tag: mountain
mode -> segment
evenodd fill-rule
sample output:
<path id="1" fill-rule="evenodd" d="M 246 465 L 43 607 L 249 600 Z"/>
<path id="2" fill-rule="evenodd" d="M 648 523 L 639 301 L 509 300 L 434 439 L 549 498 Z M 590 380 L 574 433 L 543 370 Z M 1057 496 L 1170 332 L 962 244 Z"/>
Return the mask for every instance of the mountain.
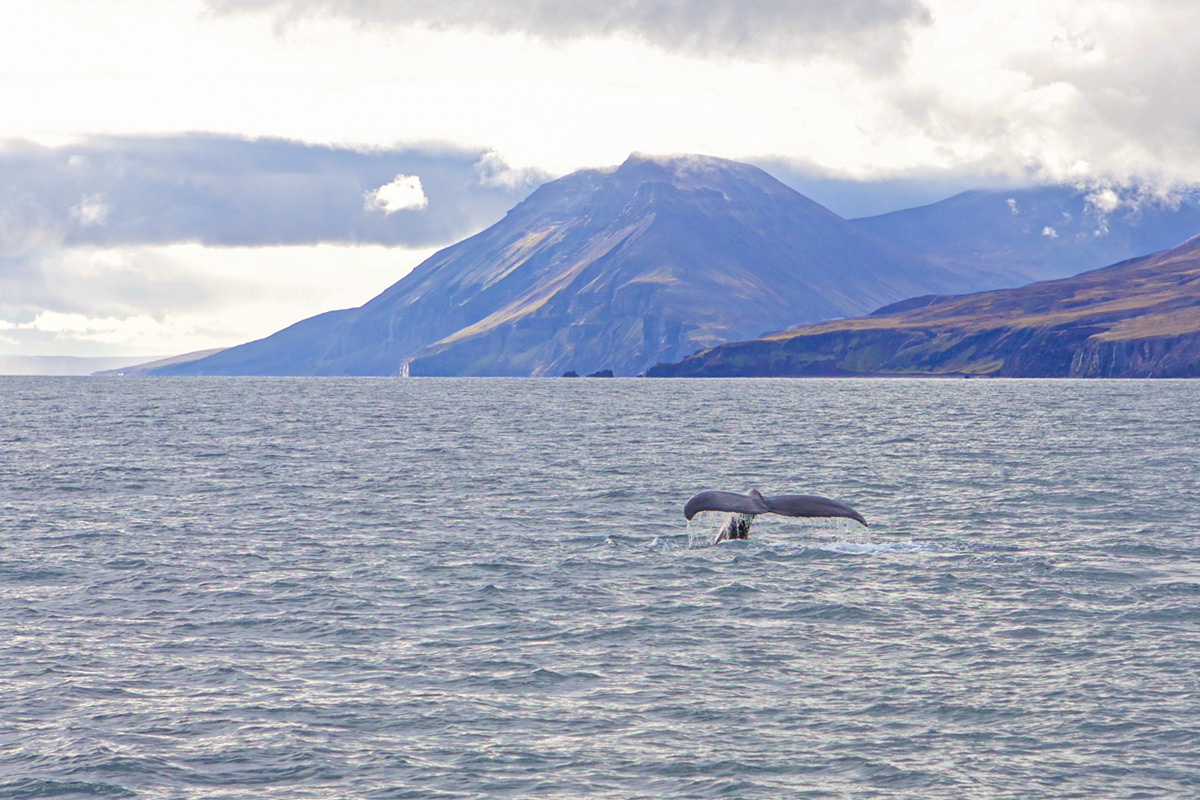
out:
<path id="1" fill-rule="evenodd" d="M 115 369 L 144 362 L 151 357 L 143 356 L 8 356 L 0 355 L 0 375 L 11 376 L 87 376 L 99 370 Z"/>
<path id="2" fill-rule="evenodd" d="M 1127 190 L 1122 197 L 1112 190 L 1088 192 L 1064 185 L 1032 188 L 965 192 L 933 204 L 855 220 L 853 224 L 898 247 L 922 256 L 933 263 L 958 269 L 973 269 L 981 281 L 973 290 L 1017 286 L 1033 281 L 1060 278 L 1175 246 L 1200 232 L 1200 211 L 1186 202 L 1165 202 Z"/>
<path id="3" fill-rule="evenodd" d="M 92 372 L 96 376 L 125 376 L 148 375 L 158 368 L 185 363 L 203 358 L 221 352 L 222 348 L 211 348 L 168 357 L 160 358 L 148 361 L 140 361 L 134 364 L 124 365 L 117 368 L 110 368 Z"/>
<path id="4" fill-rule="evenodd" d="M 493 227 L 437 253 L 363 307 L 329 312 L 300 322 L 269 337 L 192 362 L 159 367 L 153 374 L 437 375 L 560 375 L 570 370 L 585 374 L 608 368 L 622 375 L 638 374 L 656 362 L 680 358 L 698 348 L 807 322 L 864 313 L 881 305 L 918 294 L 977 289 L 975 277 L 949 265 L 932 266 L 881 241 L 748 164 L 697 156 L 653 158 L 635 154 L 615 169 L 580 171 L 542 186 Z"/>
<path id="5" fill-rule="evenodd" d="M 954 296 L 926 296 L 887 306 L 866 317 L 833 321 L 782 332 L 762 339 L 719 346 L 672 364 L 657 365 L 647 373 L 656 377 L 951 374 L 1021 377 L 1200 377 L 1200 235 L 1172 249 L 1064 279 L 1031 284 L 1020 288 Z"/>

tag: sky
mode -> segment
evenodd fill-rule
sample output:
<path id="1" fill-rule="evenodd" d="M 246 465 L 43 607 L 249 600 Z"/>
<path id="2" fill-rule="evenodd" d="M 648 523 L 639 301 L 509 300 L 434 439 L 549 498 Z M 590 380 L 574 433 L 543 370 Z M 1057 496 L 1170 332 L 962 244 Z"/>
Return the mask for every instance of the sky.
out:
<path id="1" fill-rule="evenodd" d="M 1192 0 L 840 0 L 107 0 L 40 0 L 6 9 L 0 42 L 0 355 L 167 355 L 257 339 L 314 313 L 365 303 L 437 249 L 491 225 L 540 182 L 578 168 L 618 164 L 631 153 L 697 153 L 750 161 L 849 218 L 924 203 L 976 186 L 1063 182 L 1095 189 L 1134 184 L 1165 195 L 1200 182 L 1200 108 L 1189 96 L 1200 80 L 1200 5 Z"/>

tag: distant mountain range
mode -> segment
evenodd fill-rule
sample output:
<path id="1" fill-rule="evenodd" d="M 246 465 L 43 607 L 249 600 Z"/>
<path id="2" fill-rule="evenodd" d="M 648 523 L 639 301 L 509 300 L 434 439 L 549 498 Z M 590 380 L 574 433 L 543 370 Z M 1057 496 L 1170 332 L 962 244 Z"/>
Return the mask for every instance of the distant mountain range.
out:
<path id="1" fill-rule="evenodd" d="M 1034 277 L 1068 274 L 1110 258 L 1165 248 L 1200 231 L 1200 213 L 1189 206 L 1146 205 L 1137 215 L 1099 212 L 1106 204 L 1066 188 L 967 193 L 930 206 L 848 222 L 752 166 L 699 155 L 655 158 L 635 154 L 617 168 L 580 171 L 542 186 L 493 227 L 437 253 L 363 307 L 329 312 L 300 322 L 269 337 L 202 358 L 146 367 L 148 374 L 303 375 L 556 375 L 613 369 L 618 375 L 638 375 L 656 363 L 676 361 L 699 349 L 821 320 L 855 316 L 916 295 L 955 293 L 1022 284 Z"/>
<path id="2" fill-rule="evenodd" d="M 969 265 L 980 280 L 975 289 L 1016 287 L 1032 281 L 1061 278 L 1172 247 L 1200 232 L 1200 211 L 1186 202 L 1159 200 L 1152 196 L 1119 198 L 1112 190 L 1091 192 L 1073 187 L 1051 186 L 1013 190 L 965 192 L 934 204 L 856 220 L 852 223 L 893 245 L 926 258 L 932 264 L 958 269 Z"/>
<path id="3" fill-rule="evenodd" d="M 955 296 L 919 297 L 880 309 L 869 316 L 827 322 L 786 331 L 759 340 L 727 344 L 701 352 L 677 363 L 657 365 L 647 373 L 656 377 L 910 375 L 955 375 L 1013 377 L 1200 377 L 1200 235 L 1172 249 L 1060 280 L 1034 283 L 1019 288 Z"/>

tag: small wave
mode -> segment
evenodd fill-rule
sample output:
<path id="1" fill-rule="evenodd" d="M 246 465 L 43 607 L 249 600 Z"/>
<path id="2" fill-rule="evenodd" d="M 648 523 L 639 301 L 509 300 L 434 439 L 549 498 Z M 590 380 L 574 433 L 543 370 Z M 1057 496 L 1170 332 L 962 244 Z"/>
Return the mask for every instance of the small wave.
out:
<path id="1" fill-rule="evenodd" d="M 601 679 L 600 675 L 583 671 L 567 673 L 562 673 L 548 668 L 538 668 L 532 672 L 501 677 L 490 680 L 488 684 L 496 688 L 507 689 L 533 688 L 546 689 L 579 682 L 592 683 Z"/>
<path id="2" fill-rule="evenodd" d="M 1200 582 L 1175 580 L 1169 580 L 1153 585 L 1153 591 L 1157 593 L 1168 594 L 1195 595 L 1200 595 Z"/>
<path id="3" fill-rule="evenodd" d="M 70 572 L 51 568 L 42 568 L 29 570 L 13 569 L 6 569 L 0 570 L 0 582 L 11 582 L 15 583 L 49 581 L 55 581 L 73 576 Z"/>
<path id="4" fill-rule="evenodd" d="M 850 604 L 797 602 L 786 605 L 777 616 L 793 619 L 797 618 L 841 622 L 856 622 L 876 619 L 879 615 L 870 609 Z"/>
<path id="5" fill-rule="evenodd" d="M 1192 624 L 1200 620 L 1200 610 L 1193 605 L 1177 606 L 1158 607 L 1142 611 L 1124 613 L 1118 618 L 1122 621 L 1136 624 L 1149 622 L 1166 623 L 1182 622 Z"/>
<path id="6" fill-rule="evenodd" d="M 675 536 L 668 535 L 648 537 L 637 537 L 624 535 L 612 534 L 598 540 L 590 539 L 586 541 L 593 542 L 590 546 L 611 549 L 622 549 L 652 551 L 671 551 L 688 548 L 690 546 L 686 537 L 681 535 Z"/>
<path id="7" fill-rule="evenodd" d="M 910 541 L 898 542 L 837 541 L 827 547 L 835 552 L 850 554 L 890 553 L 909 553 L 922 551 L 927 548 L 919 543 Z"/>
<path id="8" fill-rule="evenodd" d="M 111 798 L 134 797 L 135 793 L 123 787 L 111 784 L 82 781 L 65 781 L 46 779 L 27 778 L 12 783 L 0 784 L 0 795 L 13 800 L 23 800 L 31 798 L 66 797 L 96 797 Z"/>
<path id="9" fill-rule="evenodd" d="M 114 569 L 126 570 L 127 569 L 139 569 L 148 566 L 149 562 L 143 559 L 123 557 L 119 557 L 114 559 L 104 562 L 104 566 Z"/>
<path id="10" fill-rule="evenodd" d="M 709 590 L 709 594 L 728 597 L 729 596 L 738 596 L 754 594 L 758 594 L 762 591 L 752 586 L 750 586 L 734 582 Z"/>
<path id="11" fill-rule="evenodd" d="M 1050 632 L 1040 628 L 1028 626 L 999 631 L 999 635 L 1007 638 L 1022 639 L 1030 639 L 1047 637 L 1052 635 Z"/>
<path id="12" fill-rule="evenodd" d="M 775 544 L 768 546 L 768 557 L 784 560 L 802 560 L 895 553 L 900 554 L 924 552 L 930 549 L 927 544 L 913 541 L 893 542 L 878 542 L 847 540 L 834 540 L 815 542 L 810 541 L 784 544 Z"/>
<path id="13" fill-rule="evenodd" d="M 1148 573 L 1108 568 L 1096 566 L 1085 566 L 1081 567 L 1060 567 L 1052 569 L 1055 575 L 1069 580 L 1078 580 L 1088 583 L 1094 582 L 1109 583 L 1136 583 L 1145 579 Z"/>

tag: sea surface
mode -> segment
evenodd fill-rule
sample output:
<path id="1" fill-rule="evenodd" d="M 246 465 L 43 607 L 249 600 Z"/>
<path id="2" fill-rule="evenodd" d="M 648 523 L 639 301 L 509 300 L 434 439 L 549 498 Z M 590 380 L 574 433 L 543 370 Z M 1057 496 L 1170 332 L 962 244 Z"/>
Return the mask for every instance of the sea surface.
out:
<path id="1" fill-rule="evenodd" d="M 0 798 L 199 798 L 1200 798 L 1200 381 L 272 379 L 0 378 Z M 681 507 L 692 493 L 708 488 L 825 494 L 856 507 L 871 526 L 759 516 L 748 540 L 710 545 L 720 514 L 685 524 Z"/>

